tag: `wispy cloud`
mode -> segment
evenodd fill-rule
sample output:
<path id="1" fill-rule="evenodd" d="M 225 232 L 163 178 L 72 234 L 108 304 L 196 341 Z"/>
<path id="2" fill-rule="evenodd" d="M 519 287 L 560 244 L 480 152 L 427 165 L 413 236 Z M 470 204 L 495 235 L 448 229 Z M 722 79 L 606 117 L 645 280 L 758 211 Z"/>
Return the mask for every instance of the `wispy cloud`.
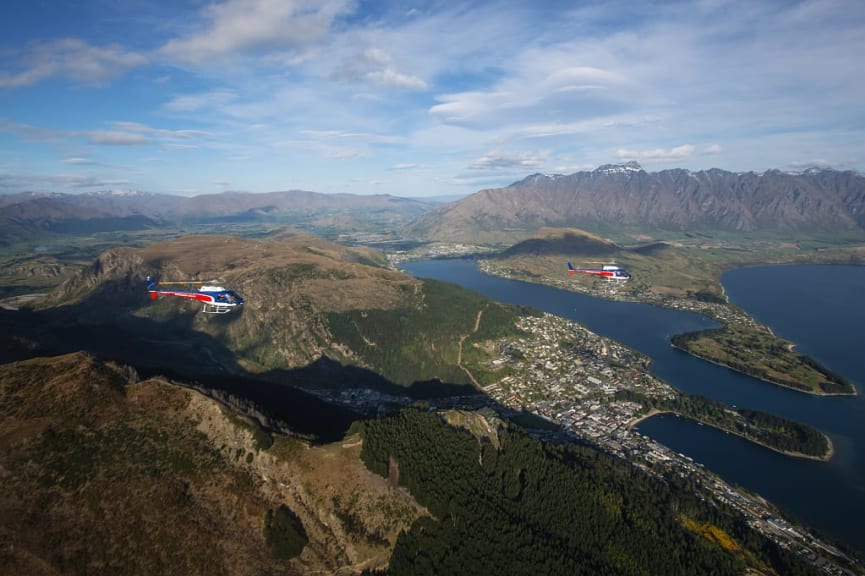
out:
<path id="1" fill-rule="evenodd" d="M 16 134 L 36 142 L 55 143 L 60 144 L 76 140 L 83 140 L 90 144 L 110 146 L 136 146 L 152 144 L 169 144 L 177 140 L 184 140 L 199 139 L 207 137 L 207 132 L 192 130 L 171 130 L 154 128 L 141 123 L 117 121 L 109 124 L 115 129 L 107 130 L 59 130 L 0 120 L 0 132 L 6 132 Z"/>
<path id="2" fill-rule="evenodd" d="M 236 91 L 224 89 L 198 93 L 178 95 L 173 97 L 167 102 L 163 104 L 163 109 L 173 112 L 180 112 L 187 113 L 196 111 L 207 108 L 217 107 L 221 107 L 239 98 Z"/>
<path id="3" fill-rule="evenodd" d="M 55 76 L 61 76 L 76 82 L 93 84 L 102 82 L 149 62 L 146 55 L 126 50 L 118 45 L 96 46 L 76 38 L 67 38 L 48 42 L 35 42 L 8 55 L 6 60 L 14 60 L 0 68 L 0 88 L 17 88 L 32 85 Z"/>
<path id="4" fill-rule="evenodd" d="M 94 188 L 100 189 L 132 186 L 132 182 L 124 178 L 107 178 L 94 175 L 62 173 L 57 173 L 50 175 L 15 174 L 0 174 L 0 190 L 5 188 L 11 192 L 23 190 L 34 191 L 50 190 L 57 187 L 77 189 Z"/>
<path id="5" fill-rule="evenodd" d="M 534 169 L 543 167 L 547 159 L 547 154 L 542 153 L 522 152 L 497 152 L 493 151 L 486 154 L 476 159 L 469 165 L 469 169 L 474 170 L 484 170 L 489 171 L 521 169 Z"/>
<path id="6" fill-rule="evenodd" d="M 143 135 L 138 133 L 118 131 L 97 131 L 90 131 L 86 133 L 88 141 L 93 144 L 115 146 L 135 146 L 149 144 L 153 141 Z"/>
<path id="7" fill-rule="evenodd" d="M 386 51 L 378 48 L 369 48 L 362 52 L 353 54 L 334 71 L 333 77 L 340 80 L 369 83 L 384 87 L 413 90 L 423 90 L 428 88 L 427 82 L 418 77 L 398 72 L 394 67 L 393 59 Z"/>
<path id="8" fill-rule="evenodd" d="M 232 58 L 259 50 L 278 49 L 294 49 L 314 43 L 327 35 L 335 18 L 349 11 L 351 4 L 348 0 L 323 0 L 318 2 L 305 0 L 228 0 L 206 6 L 201 13 L 201 22 L 197 25 L 198 29 L 166 43 L 160 52 L 170 59 L 197 65 L 213 65 L 212 59 Z"/>
<path id="9" fill-rule="evenodd" d="M 62 162 L 65 164 L 78 165 L 92 165 L 96 164 L 91 158 L 79 156 L 72 156 L 70 157 L 63 158 Z"/>
<path id="10" fill-rule="evenodd" d="M 674 161 L 689 157 L 694 153 L 695 147 L 689 144 L 686 144 L 669 149 L 658 148 L 649 150 L 640 150 L 618 149 L 615 153 L 616 158 L 625 161 L 633 160 L 642 161 L 655 161 L 659 162 Z"/>
<path id="11" fill-rule="evenodd" d="M 56 174 L 45 179 L 49 182 L 75 188 L 100 188 L 123 187 L 128 186 L 132 183 L 126 179 L 110 179 L 87 175 L 67 174 Z"/>

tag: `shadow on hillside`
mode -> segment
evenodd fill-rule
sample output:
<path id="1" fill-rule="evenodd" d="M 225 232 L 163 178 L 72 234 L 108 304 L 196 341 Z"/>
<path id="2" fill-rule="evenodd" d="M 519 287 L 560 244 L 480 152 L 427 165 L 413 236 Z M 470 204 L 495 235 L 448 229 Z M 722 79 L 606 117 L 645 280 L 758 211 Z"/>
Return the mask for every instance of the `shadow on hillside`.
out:
<path id="1" fill-rule="evenodd" d="M 538 238 L 530 239 L 520 242 L 491 257 L 494 258 L 506 258 L 523 255 L 557 255 L 573 257 L 584 256 L 600 257 L 614 255 L 620 250 L 616 245 L 589 237 L 566 232 L 562 237 L 554 238 Z"/>
<path id="2" fill-rule="evenodd" d="M 419 401 L 431 406 L 469 408 L 489 407 L 499 415 L 513 413 L 470 385 L 446 383 L 438 380 L 418 381 L 407 387 L 398 385 L 370 370 L 349 365 L 324 357 L 304 367 L 288 370 L 274 370 L 261 374 L 252 374 L 243 369 L 232 352 L 211 336 L 192 329 L 197 311 L 181 311 L 164 321 L 135 316 L 129 313 L 127 287 L 107 284 L 79 304 L 42 310 L 0 310 L 0 364 L 40 356 L 51 356 L 84 351 L 98 358 L 134 366 L 142 378 L 161 376 L 201 391 L 257 419 L 267 426 L 280 429 L 287 427 L 294 433 L 318 442 L 333 442 L 343 438 L 352 422 L 376 411 L 378 405 L 406 405 Z M 304 390 L 313 390 L 332 397 L 341 392 L 371 390 L 381 396 L 361 392 L 365 405 L 358 411 L 328 402 Z M 134 305 L 140 304 L 141 293 L 131 296 Z M 219 317 L 213 321 L 230 322 L 231 318 Z"/>
<path id="3" fill-rule="evenodd" d="M 324 356 L 304 367 L 290 370 L 273 370 L 261 375 L 265 379 L 275 382 L 285 382 L 311 389 L 324 390 L 335 392 L 348 389 L 367 388 L 382 394 L 397 396 L 406 396 L 416 400 L 426 400 L 457 396 L 468 396 L 482 394 L 470 384 L 451 384 L 439 380 L 417 381 L 408 386 L 399 385 L 368 369 L 343 364 L 326 356 Z"/>

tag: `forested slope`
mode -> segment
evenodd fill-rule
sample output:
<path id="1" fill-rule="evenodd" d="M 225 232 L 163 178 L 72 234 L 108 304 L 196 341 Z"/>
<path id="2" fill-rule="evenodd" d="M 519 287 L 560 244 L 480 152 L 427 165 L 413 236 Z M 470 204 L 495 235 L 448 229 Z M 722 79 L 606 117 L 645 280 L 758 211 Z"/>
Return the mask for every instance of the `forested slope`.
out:
<path id="1" fill-rule="evenodd" d="M 672 478 L 668 483 L 649 477 L 625 462 L 579 445 L 564 447 L 543 444 L 518 429 L 500 430 L 500 448 L 467 432 L 447 427 L 436 413 L 409 411 L 387 418 L 363 423 L 363 459 L 369 468 L 408 488 L 433 516 L 417 520 L 410 531 L 400 536 L 390 562 L 390 574 L 486 574 L 649 575 L 742 574 L 748 566 L 765 573 L 812 574 L 811 569 L 749 528 L 731 512 L 708 505 L 687 484 Z M 708 527 L 721 537 L 712 541 L 698 534 L 694 526 Z"/>

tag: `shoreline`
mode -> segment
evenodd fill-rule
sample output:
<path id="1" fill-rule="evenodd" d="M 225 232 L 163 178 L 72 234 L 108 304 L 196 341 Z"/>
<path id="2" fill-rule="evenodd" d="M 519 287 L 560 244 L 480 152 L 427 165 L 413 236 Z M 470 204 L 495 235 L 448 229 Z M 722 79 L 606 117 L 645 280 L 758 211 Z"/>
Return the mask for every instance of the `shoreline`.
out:
<path id="1" fill-rule="evenodd" d="M 705 310 L 682 308 L 673 305 L 669 302 L 660 302 L 647 298 L 643 298 L 636 294 L 632 294 L 628 297 L 620 298 L 613 297 L 609 294 L 604 294 L 599 291 L 571 285 L 564 286 L 554 282 L 544 281 L 528 278 L 516 278 L 523 281 L 549 286 L 557 289 L 569 291 L 595 298 L 612 301 L 633 302 L 670 310 L 686 310 L 699 314 L 716 322 L 722 327 L 727 326 L 728 322 L 709 313 Z M 852 391 L 835 393 L 818 391 L 805 387 L 801 388 L 749 374 L 725 364 L 702 356 L 674 345 L 673 347 L 694 357 L 769 384 L 810 395 L 824 397 L 857 397 L 860 393 L 855 384 L 851 382 Z M 760 323 L 753 316 L 729 301 L 725 287 L 720 284 L 723 295 L 726 301 L 722 306 L 737 310 L 746 318 L 755 324 L 764 328 L 769 334 L 776 336 L 771 326 Z M 479 268 L 482 273 L 507 279 L 514 279 L 511 275 L 501 273 L 500 269 L 495 268 L 484 270 Z M 679 296 L 678 300 L 692 303 L 696 301 Z M 796 343 L 787 344 L 790 351 L 796 350 Z"/>
<path id="2" fill-rule="evenodd" d="M 672 347 L 699 359 L 755 379 L 756 380 L 784 388 L 793 391 L 820 397 L 857 397 L 859 393 L 855 385 L 850 384 L 854 387 L 852 392 L 844 392 L 832 393 L 817 391 L 807 388 L 800 388 L 787 384 L 771 380 L 747 373 L 719 361 L 714 360 L 677 346 L 671 342 Z M 794 343 L 789 346 L 795 346 Z"/>
<path id="3" fill-rule="evenodd" d="M 823 431 L 818 429 L 818 432 L 826 439 L 828 447 L 827 452 L 822 456 L 817 456 L 795 451 L 788 451 L 780 449 L 759 441 L 735 431 L 728 430 L 715 424 L 703 421 L 686 416 L 672 410 L 661 410 L 652 408 L 645 414 L 630 420 L 627 424 L 627 428 L 632 429 L 643 421 L 661 414 L 673 414 L 678 417 L 692 421 L 738 437 L 752 443 L 788 457 L 798 458 L 822 462 L 829 462 L 835 453 L 834 444 L 829 436 Z"/>

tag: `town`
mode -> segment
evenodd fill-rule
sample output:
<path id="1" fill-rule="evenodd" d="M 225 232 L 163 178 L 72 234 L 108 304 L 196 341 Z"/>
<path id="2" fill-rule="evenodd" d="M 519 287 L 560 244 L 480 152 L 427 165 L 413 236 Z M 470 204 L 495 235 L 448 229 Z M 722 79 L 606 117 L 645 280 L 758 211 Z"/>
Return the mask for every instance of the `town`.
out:
<path id="1" fill-rule="evenodd" d="M 674 473 L 698 483 L 705 491 L 705 495 L 734 508 L 743 514 L 752 527 L 829 575 L 865 574 L 865 568 L 831 544 L 822 541 L 806 528 L 784 519 L 776 508 L 759 496 L 732 486 L 700 464 L 635 431 L 634 427 L 640 420 L 653 414 L 636 402 L 617 399 L 617 392 L 632 391 L 648 397 L 672 399 L 679 392 L 649 372 L 649 358 L 615 341 L 592 332 L 578 323 L 550 314 L 520 317 L 517 325 L 523 336 L 483 343 L 488 359 L 482 369 L 502 375 L 498 381 L 483 387 L 485 394 L 427 401 L 430 409 L 478 409 L 490 419 L 531 412 L 551 424 L 535 432 L 539 437 L 559 441 L 579 439 L 626 460 L 647 474 L 658 476 Z M 389 395 L 366 389 L 342 389 L 338 390 L 308 390 L 328 401 L 380 415 L 387 413 L 387 406 L 406 406 L 415 402 L 409 397 Z M 494 411 L 480 409 L 494 407 Z"/>
<path id="2" fill-rule="evenodd" d="M 706 495 L 739 511 L 752 527 L 827 574 L 838 575 L 865 574 L 865 566 L 815 535 L 805 527 L 783 518 L 778 509 L 760 496 L 732 486 L 702 465 L 633 430 L 639 421 L 655 414 L 638 403 L 617 398 L 619 391 L 634 391 L 646 397 L 674 399 L 680 392 L 649 372 L 650 358 L 611 339 L 598 335 L 576 322 L 549 314 L 521 317 L 517 325 L 524 337 L 485 343 L 485 349 L 490 359 L 483 369 L 503 376 L 497 381 L 482 388 L 487 396 L 438 399 L 430 407 L 442 410 L 451 408 L 476 409 L 493 405 L 497 411 L 492 417 L 531 413 L 548 421 L 555 430 L 536 431 L 537 435 L 557 440 L 577 438 L 624 459 L 648 474 L 658 476 L 673 473 L 689 478 L 704 488 Z M 664 307 L 699 313 L 720 322 L 771 333 L 770 329 L 730 303 L 711 302 L 646 293 L 637 298 L 620 290 L 620 285 L 611 282 L 575 283 L 563 278 L 544 279 L 544 284 L 607 299 L 638 301 Z M 521 271 L 508 269 L 489 259 L 485 259 L 477 246 L 457 244 L 428 247 L 421 253 L 388 253 L 391 265 L 420 258 L 475 258 L 481 272 L 510 279 L 526 279 Z M 344 390 L 338 391 L 312 391 L 329 401 L 382 414 L 386 405 L 406 406 L 414 403 L 411 398 L 386 395 L 369 390 Z"/>
<path id="3" fill-rule="evenodd" d="M 689 457 L 675 452 L 634 430 L 634 425 L 647 414 L 642 406 L 633 402 L 616 400 L 616 392 L 631 390 L 650 397 L 673 397 L 679 392 L 648 372 L 648 358 L 614 341 L 591 332 L 575 322 L 545 313 L 542 317 L 522 317 L 518 326 L 527 336 L 517 340 L 497 342 L 501 355 L 490 362 L 489 369 L 509 372 L 498 382 L 484 389 L 494 401 L 516 410 L 529 411 L 561 426 L 564 430 L 630 462 L 649 474 L 658 475 L 673 472 L 697 481 L 715 499 L 733 507 L 746 516 L 750 525 L 782 546 L 793 551 L 828 574 L 862 574 L 862 569 L 852 559 L 833 546 L 821 541 L 805 528 L 783 519 L 778 511 L 762 498 L 730 485 Z"/>

